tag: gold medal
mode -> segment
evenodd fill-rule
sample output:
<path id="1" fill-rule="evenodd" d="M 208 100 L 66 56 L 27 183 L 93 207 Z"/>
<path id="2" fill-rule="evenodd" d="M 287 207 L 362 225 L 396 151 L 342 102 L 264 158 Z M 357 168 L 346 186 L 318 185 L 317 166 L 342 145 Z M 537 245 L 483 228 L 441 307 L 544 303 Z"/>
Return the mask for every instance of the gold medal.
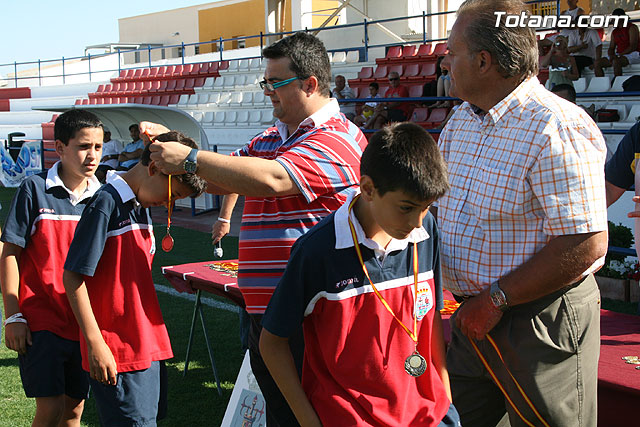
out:
<path id="1" fill-rule="evenodd" d="M 622 359 L 623 360 L 627 361 L 632 360 L 638 360 L 639 358 L 639 356 L 623 356 Z"/>
<path id="2" fill-rule="evenodd" d="M 171 190 L 171 179 L 172 175 L 168 175 L 168 218 L 166 235 L 163 238 L 161 242 L 162 249 L 166 252 L 170 252 L 173 248 L 174 244 L 174 240 L 170 234 L 171 219 L 173 207 L 173 204 L 171 198 L 172 193 Z"/>
<path id="3" fill-rule="evenodd" d="M 634 359 L 630 360 L 625 361 L 627 362 L 625 363 L 630 364 L 640 365 L 640 360 L 638 359 Z"/>
<path id="4" fill-rule="evenodd" d="M 417 316 L 416 303 L 418 292 L 418 261 L 417 244 L 413 242 L 413 259 L 414 281 L 414 307 L 413 312 L 414 326 L 412 331 L 400 320 L 384 298 L 380 293 L 371 279 L 366 268 L 358 242 L 356 233 L 350 217 L 351 212 L 360 195 L 356 195 L 349 206 L 347 217 L 351 232 L 355 250 L 362 268 L 377 297 L 397 322 L 415 343 L 415 351 L 405 360 L 404 365 L 405 371 L 410 375 L 414 377 L 418 377 L 426 371 L 427 365 L 426 359 L 418 353 L 417 348 L 418 341 L 417 334 Z"/>

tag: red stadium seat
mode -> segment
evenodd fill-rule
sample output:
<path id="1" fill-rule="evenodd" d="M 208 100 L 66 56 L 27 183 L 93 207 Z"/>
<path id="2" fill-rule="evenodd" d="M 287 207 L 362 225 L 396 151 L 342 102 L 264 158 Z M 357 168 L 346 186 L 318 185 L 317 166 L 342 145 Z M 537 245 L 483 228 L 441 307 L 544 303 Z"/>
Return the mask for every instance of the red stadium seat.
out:
<path id="1" fill-rule="evenodd" d="M 140 79 L 142 75 L 143 69 L 139 68 L 140 69 L 136 69 L 133 74 L 132 77 L 133 80 L 138 80 Z"/>
<path id="2" fill-rule="evenodd" d="M 408 45 L 403 47 L 402 55 L 401 57 L 403 61 L 410 60 L 414 59 L 417 53 L 417 49 L 416 45 Z"/>
<path id="3" fill-rule="evenodd" d="M 179 79 L 174 81 L 176 82 L 175 84 L 174 91 L 183 91 L 185 87 L 185 79 Z"/>
<path id="4" fill-rule="evenodd" d="M 174 79 L 170 80 L 161 82 L 159 87 L 157 91 L 160 92 L 172 92 L 175 90 L 177 81 L 178 80 Z"/>
<path id="5" fill-rule="evenodd" d="M 378 79 L 384 79 L 387 77 L 388 73 L 388 69 L 387 65 L 378 65 L 376 68 L 375 72 L 373 74 L 373 78 L 377 80 Z"/>
<path id="6" fill-rule="evenodd" d="M 186 89 L 191 89 L 193 88 L 195 83 L 195 79 L 191 78 L 184 79 L 185 82 L 184 87 Z"/>
<path id="7" fill-rule="evenodd" d="M 159 67 L 154 67 L 149 70 L 149 78 L 153 78 L 157 77 L 157 76 L 159 72 Z"/>
<path id="8" fill-rule="evenodd" d="M 417 58 L 423 58 L 432 56 L 434 47 L 433 44 L 423 44 L 419 46 L 418 51 L 416 55 Z"/>
<path id="9" fill-rule="evenodd" d="M 142 104 L 143 102 L 144 97 L 142 96 L 139 96 L 135 97 L 133 102 L 137 104 Z"/>
<path id="10" fill-rule="evenodd" d="M 199 77 L 194 79 L 194 86 L 192 87 L 200 87 L 204 86 L 205 80 L 206 82 L 206 77 Z"/>
<path id="11" fill-rule="evenodd" d="M 448 114 L 449 110 L 448 108 L 434 108 L 426 121 L 425 126 L 429 128 L 434 128 L 439 126 L 444 120 Z"/>
<path id="12" fill-rule="evenodd" d="M 411 77 L 408 79 L 413 81 L 418 80 L 431 80 L 435 79 L 436 75 L 436 63 L 432 62 L 427 63 L 423 63 L 421 66 L 420 71 L 417 76 Z"/>
<path id="13" fill-rule="evenodd" d="M 178 94 L 173 94 L 171 95 L 170 96 L 170 100 L 169 98 L 168 104 L 177 104 L 179 101 L 180 95 Z"/>
<path id="14" fill-rule="evenodd" d="M 402 46 L 391 46 L 387 51 L 387 52 L 384 58 L 378 58 L 375 63 L 381 64 L 385 64 L 401 58 L 402 54 Z"/>
<path id="15" fill-rule="evenodd" d="M 229 68 L 229 61 L 220 61 L 218 64 L 218 69 L 221 70 L 225 70 Z"/>
<path id="16" fill-rule="evenodd" d="M 160 98 L 158 106 L 159 105 L 166 106 L 169 104 L 170 96 L 171 95 L 162 95 Z"/>
<path id="17" fill-rule="evenodd" d="M 155 96 L 153 96 L 150 103 L 152 105 L 160 105 L 161 96 L 157 95 Z"/>
<path id="18" fill-rule="evenodd" d="M 436 57 L 445 55 L 447 51 L 447 43 L 443 42 L 437 44 L 436 45 L 433 52 L 433 56 L 437 56 Z"/>
<path id="19" fill-rule="evenodd" d="M 177 65 L 172 72 L 172 75 L 175 76 L 180 76 L 182 75 L 184 66 L 182 65 Z"/>
<path id="20" fill-rule="evenodd" d="M 402 73 L 402 79 L 405 80 L 418 76 L 420 69 L 420 64 L 416 62 L 405 65 L 404 71 Z"/>
<path id="21" fill-rule="evenodd" d="M 149 68 L 144 68 L 142 71 L 141 76 L 140 74 L 140 79 L 145 80 L 149 78 L 150 70 Z"/>
<path id="22" fill-rule="evenodd" d="M 423 89 L 423 84 L 419 84 L 415 85 L 415 84 L 408 87 L 409 97 L 421 97 L 422 95 Z"/>
<path id="23" fill-rule="evenodd" d="M 416 108 L 415 108 L 411 117 L 411 122 L 422 124 L 426 122 L 429 115 L 429 109 L 426 107 L 418 107 Z"/>

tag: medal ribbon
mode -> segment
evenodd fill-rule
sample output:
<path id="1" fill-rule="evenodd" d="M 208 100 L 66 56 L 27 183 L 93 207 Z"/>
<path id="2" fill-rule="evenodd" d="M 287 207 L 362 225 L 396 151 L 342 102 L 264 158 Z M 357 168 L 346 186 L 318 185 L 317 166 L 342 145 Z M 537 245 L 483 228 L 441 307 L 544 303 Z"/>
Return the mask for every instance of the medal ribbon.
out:
<path id="1" fill-rule="evenodd" d="M 362 254 L 358 241 L 355 229 L 350 217 L 353 207 L 360 196 L 361 195 L 356 195 L 348 207 L 348 213 L 347 217 L 354 244 L 354 247 L 363 270 L 373 289 L 377 297 L 397 322 L 417 345 L 418 339 L 417 334 L 417 319 L 415 303 L 417 298 L 418 280 L 418 258 L 416 242 L 413 242 L 413 259 L 414 281 L 414 308 L 413 312 L 414 324 L 413 332 L 398 318 L 393 310 L 385 299 L 378 290 L 370 277 L 364 262 Z"/>
<path id="2" fill-rule="evenodd" d="M 167 233 L 168 235 L 170 229 L 171 223 L 171 219 L 173 207 L 172 200 L 171 201 L 172 192 L 171 188 L 172 176 L 170 173 L 168 176 L 168 216 L 167 229 Z"/>

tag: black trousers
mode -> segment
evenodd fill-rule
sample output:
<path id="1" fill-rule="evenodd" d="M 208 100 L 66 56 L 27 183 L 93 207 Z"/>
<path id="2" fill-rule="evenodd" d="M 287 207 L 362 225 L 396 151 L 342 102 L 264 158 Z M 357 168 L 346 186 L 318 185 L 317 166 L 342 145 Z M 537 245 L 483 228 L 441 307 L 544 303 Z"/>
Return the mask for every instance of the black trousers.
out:
<path id="1" fill-rule="evenodd" d="M 259 340 L 262 329 L 261 323 L 262 315 L 250 314 L 251 320 L 251 325 L 249 333 L 249 349 L 251 368 L 264 397 L 267 407 L 266 415 L 267 427 L 280 427 L 299 426 L 295 416 L 268 370 L 260 354 L 259 347 Z M 297 332 L 290 337 L 289 344 L 299 376 L 301 376 L 304 351 L 304 341 L 302 331 L 302 327 Z"/>

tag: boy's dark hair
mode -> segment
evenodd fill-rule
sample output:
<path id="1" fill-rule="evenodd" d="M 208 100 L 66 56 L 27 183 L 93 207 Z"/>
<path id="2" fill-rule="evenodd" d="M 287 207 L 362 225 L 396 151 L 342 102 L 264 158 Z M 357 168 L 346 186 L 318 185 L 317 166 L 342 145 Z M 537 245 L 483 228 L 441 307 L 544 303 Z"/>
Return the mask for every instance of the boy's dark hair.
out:
<path id="1" fill-rule="evenodd" d="M 564 91 L 566 91 L 569 96 L 568 100 L 573 103 L 575 104 L 576 102 L 576 93 L 575 89 L 572 85 L 564 83 L 562 84 L 558 84 L 553 86 L 551 90 L 552 93 L 556 93 Z"/>
<path id="2" fill-rule="evenodd" d="M 54 126 L 54 136 L 55 140 L 60 140 L 63 144 L 68 145 L 69 140 L 75 137 L 77 131 L 86 128 L 102 128 L 103 124 L 99 118 L 94 114 L 88 111 L 80 109 L 73 109 L 65 112 L 57 117 Z"/>
<path id="3" fill-rule="evenodd" d="M 263 56 L 268 59 L 273 59 L 288 58 L 291 60 L 290 69 L 300 80 L 305 80 L 314 75 L 318 80 L 318 85 L 320 94 L 326 97 L 330 97 L 331 70 L 328 55 L 324 44 L 316 37 L 310 34 L 303 32 L 297 32 L 290 36 L 284 38 L 263 49 Z"/>
<path id="4" fill-rule="evenodd" d="M 128 129 L 130 132 L 133 129 L 139 129 L 139 125 L 137 124 L 131 124 Z"/>
<path id="5" fill-rule="evenodd" d="M 369 84 L 369 87 L 373 87 L 377 90 L 379 90 L 379 84 L 377 82 L 373 82 Z"/>
<path id="6" fill-rule="evenodd" d="M 192 191 L 191 197 L 195 198 L 201 195 L 206 189 L 206 181 L 195 174 L 187 173 L 185 174 L 173 175 L 173 179 L 183 183 L 190 187 Z M 153 141 L 165 142 L 176 141 L 191 148 L 198 148 L 197 143 L 192 139 L 180 132 L 176 131 L 169 131 L 154 138 Z M 144 149 L 139 162 L 144 166 L 148 166 L 151 162 L 150 155 L 150 144 L 147 144 Z"/>
<path id="7" fill-rule="evenodd" d="M 390 191 L 401 190 L 423 201 L 435 201 L 446 193 L 449 189 L 447 169 L 437 145 L 431 136 L 421 127 L 413 123 L 405 122 L 387 125 L 372 136 L 362 155 L 360 169 L 361 176 L 367 175 L 371 178 L 376 189 L 381 196 Z"/>

